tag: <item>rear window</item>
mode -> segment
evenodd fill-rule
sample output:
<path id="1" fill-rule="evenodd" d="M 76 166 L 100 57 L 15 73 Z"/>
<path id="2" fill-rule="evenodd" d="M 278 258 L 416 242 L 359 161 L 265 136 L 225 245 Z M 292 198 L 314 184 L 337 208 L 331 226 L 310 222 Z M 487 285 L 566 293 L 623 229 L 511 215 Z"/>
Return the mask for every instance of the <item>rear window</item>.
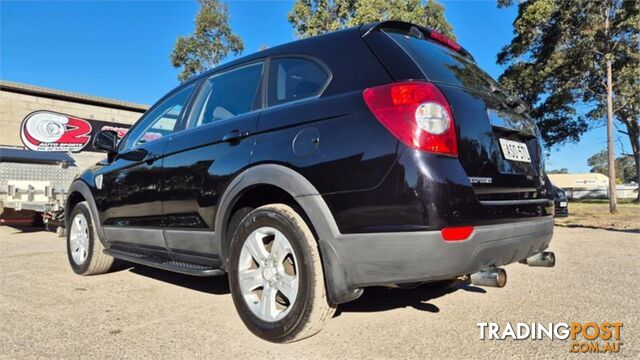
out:
<path id="1" fill-rule="evenodd" d="M 290 58 L 284 57 L 271 60 L 269 76 L 268 95 L 268 102 L 269 106 L 277 105 L 318 95 L 328 81 L 329 76 L 324 69 L 314 62 L 307 59 L 299 58 Z"/>
<path id="2" fill-rule="evenodd" d="M 421 39 L 401 33 L 390 31 L 385 31 L 395 42 L 409 54 L 422 70 L 429 81 L 436 82 L 461 87 L 478 91 L 491 92 L 495 89 L 501 89 L 500 85 L 485 72 L 479 68 L 476 64 L 457 53 L 444 46 L 430 40 L 425 39 Z"/>

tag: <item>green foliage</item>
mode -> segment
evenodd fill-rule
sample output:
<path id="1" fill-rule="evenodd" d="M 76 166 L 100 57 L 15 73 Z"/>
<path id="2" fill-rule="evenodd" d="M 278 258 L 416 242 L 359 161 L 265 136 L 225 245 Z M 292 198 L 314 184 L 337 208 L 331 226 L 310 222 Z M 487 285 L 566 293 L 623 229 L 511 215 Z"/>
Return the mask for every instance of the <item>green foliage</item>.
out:
<path id="1" fill-rule="evenodd" d="M 635 172 L 635 163 L 633 157 L 629 155 L 625 155 L 616 159 L 616 167 L 617 171 L 616 173 L 623 182 L 627 183 L 633 181 L 638 183 L 638 178 Z"/>
<path id="2" fill-rule="evenodd" d="M 447 21 L 444 15 L 444 7 L 434 0 L 429 0 L 425 2 L 421 0 L 296 0 L 288 17 L 289 21 L 293 26 L 298 37 L 305 38 L 348 27 L 374 22 L 388 20 L 400 20 L 413 23 L 427 27 L 455 39 L 452 27 Z"/>
<path id="3" fill-rule="evenodd" d="M 587 162 L 591 169 L 591 173 L 597 173 L 608 174 L 608 170 L 606 170 L 608 167 L 608 159 L 607 150 L 605 149 L 595 154 L 588 158 Z"/>
<path id="4" fill-rule="evenodd" d="M 569 141 L 577 141 L 582 133 L 588 129 L 590 120 L 604 120 L 606 116 L 606 61 L 612 60 L 615 118 L 628 128 L 635 129 L 635 134 L 629 134 L 632 143 L 637 140 L 638 119 L 640 115 L 640 54 L 639 50 L 640 2 L 615 0 L 530 0 L 518 4 L 518 15 L 514 23 L 514 38 L 498 55 L 498 63 L 507 67 L 499 81 L 533 106 L 531 114 L 537 121 L 547 145 L 551 146 Z M 513 0 L 498 0 L 498 6 L 509 6 L 513 4 Z M 609 30 L 605 26 L 607 13 L 611 20 Z"/>
<path id="5" fill-rule="evenodd" d="M 195 29 L 193 34 L 178 38 L 171 54 L 172 65 L 176 68 L 183 67 L 177 78 L 183 81 L 197 74 L 207 70 L 215 66 L 231 53 L 236 55 L 242 52 L 244 48 L 243 40 L 231 30 L 228 20 L 228 9 L 226 4 L 221 3 L 217 0 L 199 0 L 200 9 L 195 19 Z"/>
<path id="6" fill-rule="evenodd" d="M 635 166 L 635 179 L 640 178 L 640 38 L 640 1 L 626 0 L 531 0 L 518 3 L 518 17 L 514 23 L 514 38 L 498 55 L 498 63 L 508 67 L 499 80 L 508 88 L 516 93 L 533 106 L 531 114 L 536 120 L 548 148 L 569 141 L 576 141 L 589 128 L 589 121 L 603 121 L 609 119 L 608 104 L 612 105 L 612 119 L 623 125 L 624 130 L 617 130 L 628 136 L 632 147 Z M 514 0 L 498 0 L 498 6 L 511 6 Z M 613 135 L 608 135 L 609 151 L 613 152 Z M 610 205 L 611 213 L 616 211 L 616 202 L 613 196 Z M 607 85 L 610 78 L 612 86 L 611 92 Z M 606 74 L 611 68 L 611 78 Z M 612 128 L 607 121 L 608 131 Z"/>
<path id="7" fill-rule="evenodd" d="M 621 183 L 625 182 L 638 181 L 635 172 L 634 160 L 632 156 L 628 155 L 623 155 L 615 159 L 615 163 L 617 179 L 617 182 Z M 608 176 L 608 161 L 607 150 L 602 150 L 588 158 L 588 164 L 591 168 L 591 173 L 600 173 Z"/>
<path id="8" fill-rule="evenodd" d="M 567 174 L 569 173 L 567 168 L 563 168 L 559 169 L 553 169 L 545 172 L 548 174 Z"/>

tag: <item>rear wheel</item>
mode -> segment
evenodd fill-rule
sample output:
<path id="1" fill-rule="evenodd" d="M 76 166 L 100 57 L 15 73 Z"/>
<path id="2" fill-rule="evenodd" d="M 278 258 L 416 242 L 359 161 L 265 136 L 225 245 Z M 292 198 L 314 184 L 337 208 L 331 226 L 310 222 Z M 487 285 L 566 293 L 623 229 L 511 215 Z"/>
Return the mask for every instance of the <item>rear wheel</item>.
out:
<path id="1" fill-rule="evenodd" d="M 332 316 L 336 308 L 327 301 L 322 266 L 317 244 L 311 231 L 300 215 L 287 205 L 281 204 L 272 204 L 255 209 L 242 219 L 234 235 L 230 248 L 229 277 L 230 287 L 236 308 L 245 325 L 256 335 L 266 340 L 276 342 L 293 342 L 316 334 Z"/>
<path id="2" fill-rule="evenodd" d="M 86 201 L 77 204 L 73 209 L 70 216 L 66 231 L 67 235 L 67 253 L 70 264 L 74 272 L 80 275 L 92 275 L 105 273 L 109 271 L 114 261 L 114 258 L 103 253 L 104 248 L 97 235 L 95 230 L 88 205 Z"/>

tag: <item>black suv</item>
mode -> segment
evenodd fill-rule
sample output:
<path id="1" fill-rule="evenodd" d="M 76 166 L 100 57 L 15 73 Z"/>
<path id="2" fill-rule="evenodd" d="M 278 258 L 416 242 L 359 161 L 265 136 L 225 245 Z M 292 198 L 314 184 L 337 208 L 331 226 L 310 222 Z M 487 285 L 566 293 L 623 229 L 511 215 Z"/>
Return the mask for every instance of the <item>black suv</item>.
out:
<path id="1" fill-rule="evenodd" d="M 72 270 L 81 275 L 105 273 L 116 258 L 196 276 L 217 276 L 227 273 L 235 306 L 247 327 L 261 338 L 277 342 L 295 341 L 318 332 L 333 313 L 336 305 L 358 298 L 365 287 L 439 281 L 470 275 L 471 283 L 504 287 L 507 273 L 500 266 L 519 261 L 538 266 L 553 266 L 553 253 L 544 252 L 552 237 L 554 208 L 544 182 L 539 132 L 519 100 L 509 95 L 475 64 L 473 57 L 458 44 L 436 32 L 411 24 L 392 21 L 360 26 L 271 48 L 223 65 L 180 85 L 154 105 L 119 142 L 115 132 L 101 131 L 94 140 L 95 147 L 108 152 L 107 159 L 84 172 L 71 184 L 67 201 L 68 255 Z"/>

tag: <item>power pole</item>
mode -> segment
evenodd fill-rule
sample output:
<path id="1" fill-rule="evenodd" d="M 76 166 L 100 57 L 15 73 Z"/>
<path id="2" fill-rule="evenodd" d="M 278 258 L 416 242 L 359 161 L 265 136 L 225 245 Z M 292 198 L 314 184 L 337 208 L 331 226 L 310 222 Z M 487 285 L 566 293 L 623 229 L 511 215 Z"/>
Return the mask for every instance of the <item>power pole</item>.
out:
<path id="1" fill-rule="evenodd" d="M 609 188 L 609 197 L 610 213 L 617 213 L 617 207 L 616 179 L 615 158 L 614 136 L 613 113 L 613 94 L 612 73 L 611 52 L 607 51 L 606 57 L 607 77 L 606 85 L 607 89 L 607 138 L 608 160 Z M 610 35 L 610 23 L 611 3 L 606 7 L 605 30 L 608 39 Z"/>
<path id="2" fill-rule="evenodd" d="M 614 135 L 613 134 L 613 110 L 612 101 L 613 103 L 612 94 L 613 91 L 612 86 L 612 75 L 611 62 L 609 59 L 607 62 L 607 137 L 608 159 L 609 191 L 609 197 L 610 213 L 617 213 L 616 175 L 615 160 Z"/>

